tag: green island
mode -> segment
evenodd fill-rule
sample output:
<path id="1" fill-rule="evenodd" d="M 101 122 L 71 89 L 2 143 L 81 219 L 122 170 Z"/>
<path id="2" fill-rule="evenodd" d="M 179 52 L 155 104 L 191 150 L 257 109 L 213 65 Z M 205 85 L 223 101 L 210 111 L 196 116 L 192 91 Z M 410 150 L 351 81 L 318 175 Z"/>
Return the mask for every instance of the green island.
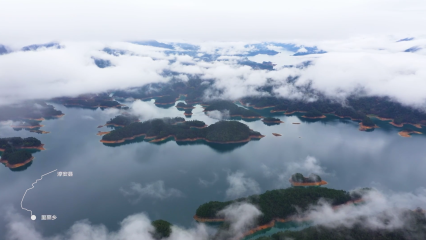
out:
<path id="1" fill-rule="evenodd" d="M 266 125 L 266 123 L 279 124 L 284 122 L 279 119 L 280 118 L 267 117 L 265 118 L 262 119 L 262 120 Z"/>
<path id="2" fill-rule="evenodd" d="M 176 106 L 176 108 L 181 109 L 193 109 L 194 107 L 194 106 L 190 104 L 186 104 L 183 102 L 179 102 Z"/>
<path id="3" fill-rule="evenodd" d="M 289 180 L 292 185 L 295 186 L 315 186 L 324 185 L 328 183 L 324 181 L 323 181 L 320 176 L 312 173 L 307 177 L 304 177 L 303 174 L 299 173 L 294 173 Z"/>
<path id="4" fill-rule="evenodd" d="M 101 109 L 106 108 L 121 108 L 124 106 L 123 105 L 116 101 L 107 93 L 102 93 L 98 94 L 87 94 L 72 98 L 73 97 L 61 97 L 52 99 L 52 101 L 60 103 L 68 107 L 79 107 L 91 109 L 97 109 L 99 106 Z"/>
<path id="5" fill-rule="evenodd" d="M 201 121 L 185 121 L 184 118 L 177 117 L 175 118 L 170 118 L 154 119 L 143 122 L 135 122 L 121 128 L 114 130 L 103 136 L 101 142 L 106 143 L 121 143 L 126 140 L 133 139 L 140 136 L 145 136 L 145 139 L 152 139 L 151 142 L 160 142 L 170 137 L 174 137 L 176 141 L 189 141 L 202 140 L 215 143 L 236 143 L 247 142 L 254 138 L 256 139 L 264 137 L 259 133 L 252 130 L 245 124 L 235 121 L 220 121 L 205 128 L 205 123 Z"/>
<path id="6" fill-rule="evenodd" d="M 194 217 L 196 220 L 200 220 L 205 222 L 209 222 L 209 219 L 216 219 L 220 216 L 217 215 L 219 211 L 232 204 L 238 202 L 247 202 L 256 205 L 263 214 L 257 220 L 257 225 L 265 225 L 269 224 L 276 219 L 289 219 L 298 213 L 298 209 L 302 211 L 307 210 L 311 204 L 315 204 L 322 198 L 329 200 L 332 205 L 335 206 L 358 200 L 362 197 L 358 194 L 352 194 L 343 190 L 338 190 L 320 187 L 308 188 L 296 188 L 292 187 L 285 189 L 280 189 L 268 191 L 262 194 L 249 196 L 249 197 L 226 202 L 212 201 L 199 206 Z"/>
<path id="7" fill-rule="evenodd" d="M 32 161 L 33 158 L 31 153 L 26 150 L 30 149 L 39 150 L 44 150 L 43 145 L 39 140 L 33 137 L 24 138 L 18 137 L 12 137 L 10 138 L 0 138 L 0 151 L 3 152 L 1 156 L 0 162 L 4 163 L 7 167 L 11 168 L 15 168 L 20 167 Z"/>
<path id="8" fill-rule="evenodd" d="M 319 111 L 315 109 L 313 109 L 311 110 L 306 112 L 302 117 L 311 119 L 326 118 L 326 116 L 324 115 Z"/>
<path id="9" fill-rule="evenodd" d="M 113 118 L 112 118 L 108 121 L 107 121 L 106 125 L 121 126 L 126 126 L 134 122 L 138 122 L 139 121 L 138 117 L 128 114 L 124 115 L 119 115 Z"/>
<path id="10" fill-rule="evenodd" d="M 207 106 L 204 111 L 207 112 L 216 110 L 221 111 L 228 110 L 231 117 L 252 118 L 259 119 L 263 117 L 258 113 L 252 110 L 247 109 L 238 106 L 232 102 L 228 101 L 220 100 L 217 101 L 215 101 L 206 103 Z"/>
<path id="11" fill-rule="evenodd" d="M 151 223 L 155 230 L 151 234 L 153 238 L 158 240 L 169 237 L 172 231 L 171 226 L 173 225 L 169 222 L 164 220 L 159 219 L 159 220 L 152 221 Z"/>
<path id="12" fill-rule="evenodd" d="M 272 235 L 257 238 L 256 240 L 283 240 L 287 239 L 300 240 L 364 240 L 368 239 L 381 240 L 402 240 L 425 239 L 426 235 L 426 218 L 424 212 L 416 211 L 406 210 L 403 214 L 407 222 L 405 222 L 401 228 L 381 229 L 362 225 L 362 218 L 360 218 L 358 222 L 351 227 L 341 226 L 330 228 L 323 226 L 313 226 L 297 231 L 289 231 L 279 232 Z M 386 221 L 389 221 L 385 215 L 381 221 L 382 225 L 386 225 Z"/>

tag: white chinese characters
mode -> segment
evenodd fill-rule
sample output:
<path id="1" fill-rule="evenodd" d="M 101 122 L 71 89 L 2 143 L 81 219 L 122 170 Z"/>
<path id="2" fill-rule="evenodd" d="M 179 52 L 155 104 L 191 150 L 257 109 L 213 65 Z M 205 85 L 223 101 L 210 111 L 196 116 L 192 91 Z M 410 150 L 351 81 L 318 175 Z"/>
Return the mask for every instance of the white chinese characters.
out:
<path id="1" fill-rule="evenodd" d="M 71 171 L 68 172 L 64 171 L 62 172 L 57 172 L 57 176 L 59 177 L 63 176 L 64 177 L 72 177 L 73 176 L 73 172 Z"/>
<path id="2" fill-rule="evenodd" d="M 53 220 L 57 219 L 57 216 L 55 215 L 41 215 L 41 220 Z"/>

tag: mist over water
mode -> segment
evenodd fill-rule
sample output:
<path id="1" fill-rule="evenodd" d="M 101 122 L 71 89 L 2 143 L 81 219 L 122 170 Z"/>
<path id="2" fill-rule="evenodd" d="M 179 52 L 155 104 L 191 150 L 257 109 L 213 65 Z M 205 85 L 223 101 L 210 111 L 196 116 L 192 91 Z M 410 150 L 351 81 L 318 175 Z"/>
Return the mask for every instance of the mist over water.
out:
<path id="1" fill-rule="evenodd" d="M 34 136 L 44 142 L 46 150 L 35 153 L 33 164 L 23 171 L 14 172 L 5 167 L 0 168 L 0 211 L 12 207 L 25 218 L 30 218 L 30 214 L 20 208 L 20 201 L 25 190 L 42 175 L 55 169 L 73 172 L 74 177 L 58 177 L 52 174 L 44 178 L 25 196 L 24 207 L 32 210 L 34 215 L 55 215 L 59 218 L 54 221 L 35 221 L 35 228 L 47 236 L 64 232 L 78 220 L 87 219 L 94 224 L 104 224 L 109 230 L 118 230 L 120 221 L 135 213 L 144 212 L 153 220 L 161 218 L 183 227 L 190 227 L 194 225 L 193 215 L 200 204 L 215 200 L 220 201 L 229 200 L 237 196 L 226 194 L 230 188 L 241 197 L 278 188 L 290 187 L 288 180 L 291 174 L 298 172 L 305 174 L 317 173 L 329 183 L 326 187 L 349 190 L 359 187 L 374 187 L 386 192 L 413 192 L 424 186 L 426 161 L 425 136 L 415 135 L 410 138 L 402 138 L 396 133 L 400 130 L 387 123 L 375 120 L 380 127 L 372 132 L 362 132 L 358 130 L 358 123 L 333 117 L 318 121 L 307 121 L 294 116 L 278 115 L 284 124 L 268 126 L 259 121 L 243 122 L 252 129 L 266 136 L 260 140 L 234 146 L 224 145 L 208 145 L 201 142 L 186 144 L 178 144 L 173 140 L 158 145 L 141 140 L 116 147 L 106 146 L 98 141 L 102 138 L 96 135 L 97 131 L 105 131 L 106 127 L 99 129 L 95 127 L 103 124 L 117 113 L 109 111 L 78 109 L 54 105 L 66 115 L 59 119 L 45 121 L 42 129 L 51 133 L 41 135 L 24 131 L 15 131 L 9 127 L 1 126 L 1 137 L 19 136 L 23 137 Z M 146 102 L 156 109 L 155 116 L 183 117 L 183 112 L 173 107 L 166 109 L 154 107 L 153 102 Z M 219 121 L 205 115 L 197 104 L 190 119 L 202 120 L 209 124 Z M 11 219 L 0 218 L 0 233 L 6 233 L 5 224 Z M 275 137 L 271 133 L 280 133 L 282 137 Z M 291 124 L 299 121 L 300 125 Z"/>

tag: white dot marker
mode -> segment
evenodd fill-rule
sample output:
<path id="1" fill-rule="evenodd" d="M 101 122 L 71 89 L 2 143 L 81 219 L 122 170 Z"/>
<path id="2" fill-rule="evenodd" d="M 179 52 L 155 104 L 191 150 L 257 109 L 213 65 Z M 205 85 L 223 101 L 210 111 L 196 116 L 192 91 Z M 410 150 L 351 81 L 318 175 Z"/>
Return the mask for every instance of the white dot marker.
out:
<path id="1" fill-rule="evenodd" d="M 31 220 L 36 220 L 36 215 L 31 215 Z"/>

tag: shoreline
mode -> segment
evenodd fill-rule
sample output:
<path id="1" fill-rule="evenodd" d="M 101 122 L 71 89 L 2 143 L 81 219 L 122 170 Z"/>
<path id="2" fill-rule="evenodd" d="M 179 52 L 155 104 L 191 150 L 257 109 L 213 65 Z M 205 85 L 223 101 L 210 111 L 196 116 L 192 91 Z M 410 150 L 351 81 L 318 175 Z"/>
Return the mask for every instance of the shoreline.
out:
<path id="1" fill-rule="evenodd" d="M 221 142 L 211 141 L 207 139 L 203 138 L 192 138 L 180 139 L 176 139 L 176 136 L 172 135 L 168 135 L 168 136 L 158 139 L 156 139 L 155 140 L 156 136 L 151 136 L 144 138 L 146 139 L 155 139 L 150 141 L 148 142 L 154 143 L 164 141 L 169 138 L 173 137 L 176 142 L 190 142 L 194 141 L 201 140 L 211 143 L 225 144 L 238 143 L 245 143 L 250 141 L 253 139 L 260 139 L 266 136 L 263 135 L 257 136 L 250 136 L 246 139 L 238 141 L 233 141 Z M 140 134 L 135 136 L 113 141 L 104 140 L 100 140 L 100 142 L 105 143 L 113 144 L 118 143 L 122 143 L 126 141 L 127 140 L 132 140 L 138 137 L 145 136 L 147 135 L 145 134 Z"/>
<path id="2" fill-rule="evenodd" d="M 280 134 L 276 133 L 272 133 L 272 135 L 277 136 L 283 136 Z"/>
<path id="3" fill-rule="evenodd" d="M 184 113 L 185 116 L 192 116 L 193 115 L 192 111 L 191 113 Z"/>
<path id="4" fill-rule="evenodd" d="M 398 131 L 398 135 L 402 136 L 400 137 L 405 137 L 407 138 L 411 137 L 412 134 L 424 134 L 421 132 L 409 130 L 403 130 L 399 132 Z"/>
<path id="5" fill-rule="evenodd" d="M 32 157 L 28 159 L 22 163 L 13 164 L 9 164 L 8 160 L 0 159 L 0 162 L 6 165 L 6 167 L 11 168 L 16 168 L 21 167 L 27 164 L 32 161 L 33 161 L 34 157 L 32 155 Z"/>
<path id="6" fill-rule="evenodd" d="M 14 149 L 23 149 L 38 150 L 47 150 L 44 148 L 44 144 L 42 144 L 38 146 L 26 147 L 18 147 Z M 1 148 L 0 147 L 0 151 L 3 152 L 6 150 Z"/>
<path id="7" fill-rule="evenodd" d="M 289 179 L 289 183 L 290 182 L 292 186 L 319 186 L 328 184 L 329 183 L 323 180 L 319 182 L 305 183 L 294 182 Z"/>
<path id="8" fill-rule="evenodd" d="M 105 132 L 99 131 L 98 132 L 96 135 L 100 136 L 105 135 L 111 132 L 109 131 Z"/>
<path id="9" fill-rule="evenodd" d="M 362 131 L 373 130 L 371 129 L 380 128 L 376 125 L 372 126 L 367 126 L 362 124 L 362 122 L 360 122 L 359 125 L 359 130 Z"/>
<path id="10" fill-rule="evenodd" d="M 39 128 L 44 127 L 44 125 L 40 125 L 41 124 L 37 125 L 32 125 L 34 126 L 28 125 L 9 125 L 13 128 L 17 128 L 28 129 Z"/>
<path id="11" fill-rule="evenodd" d="M 309 119 L 322 119 L 327 117 L 324 115 L 319 116 L 315 117 L 309 117 L 304 115 L 301 117 Z"/>
<path id="12" fill-rule="evenodd" d="M 284 123 L 284 122 L 280 120 L 281 121 L 269 121 L 261 120 L 262 122 L 267 123 Z"/>

